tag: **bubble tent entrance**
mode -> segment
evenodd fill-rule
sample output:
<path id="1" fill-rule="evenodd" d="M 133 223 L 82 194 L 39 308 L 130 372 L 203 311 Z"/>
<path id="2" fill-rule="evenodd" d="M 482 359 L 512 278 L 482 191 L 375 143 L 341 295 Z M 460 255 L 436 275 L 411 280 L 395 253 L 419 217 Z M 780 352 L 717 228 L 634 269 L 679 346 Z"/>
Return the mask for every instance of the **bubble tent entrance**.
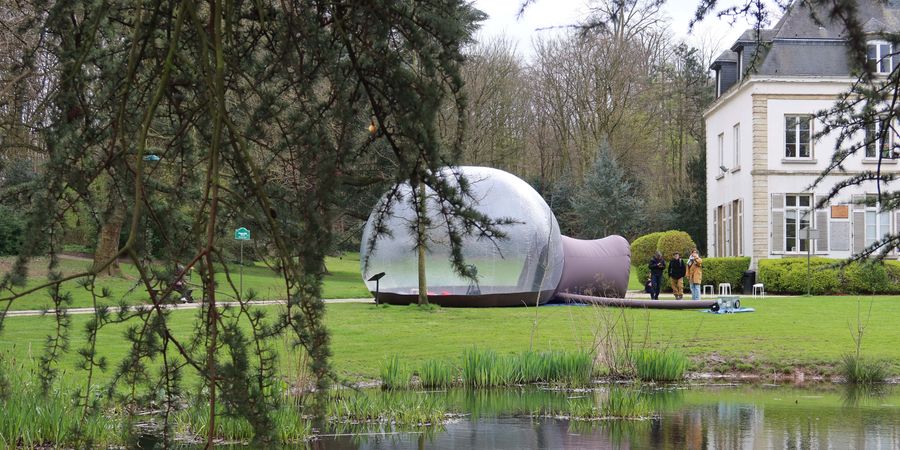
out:
<path id="1" fill-rule="evenodd" d="M 426 230 L 428 246 L 425 265 L 429 301 L 442 306 L 508 306 L 544 304 L 561 292 L 585 293 L 613 297 L 624 297 L 630 268 L 630 251 L 627 241 L 620 236 L 584 241 L 561 236 L 556 217 L 544 200 L 528 183 L 505 171 L 484 167 L 465 166 L 452 169 L 464 176 L 469 183 L 471 195 L 468 199 L 475 208 L 492 219 L 509 218 L 513 222 L 501 228 L 507 237 L 503 239 L 469 236 L 463 237 L 462 251 L 465 263 L 477 273 L 476 281 L 460 276 L 451 268 L 451 253 L 446 222 L 438 212 L 440 207 L 431 190 L 426 190 L 426 208 L 431 224 Z M 362 276 L 372 294 L 376 293 L 376 281 L 367 281 L 378 273 L 385 273 L 378 283 L 379 301 L 392 304 L 410 304 L 418 301 L 417 250 L 415 244 L 415 212 L 410 199 L 414 193 L 408 183 L 396 187 L 399 196 L 391 201 L 389 213 L 385 213 L 386 195 L 373 209 L 363 231 L 360 256 Z M 374 234 L 378 215 L 384 214 L 382 226 L 389 233 L 379 233 L 370 252 L 368 244 Z M 453 180 L 450 169 L 445 169 L 442 174 Z"/>

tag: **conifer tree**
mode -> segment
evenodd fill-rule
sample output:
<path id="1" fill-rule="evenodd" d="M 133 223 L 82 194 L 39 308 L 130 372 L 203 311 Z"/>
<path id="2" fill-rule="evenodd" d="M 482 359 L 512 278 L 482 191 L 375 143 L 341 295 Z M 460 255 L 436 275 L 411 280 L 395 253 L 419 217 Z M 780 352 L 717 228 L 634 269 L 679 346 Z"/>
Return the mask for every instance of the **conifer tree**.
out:
<path id="1" fill-rule="evenodd" d="M 640 196 L 640 185 L 636 180 L 632 180 L 615 159 L 607 142 L 602 141 L 596 159 L 575 197 L 574 207 L 580 226 L 580 235 L 584 238 L 600 238 L 614 234 L 630 237 L 638 233 L 644 222 L 644 209 L 645 201 Z"/>

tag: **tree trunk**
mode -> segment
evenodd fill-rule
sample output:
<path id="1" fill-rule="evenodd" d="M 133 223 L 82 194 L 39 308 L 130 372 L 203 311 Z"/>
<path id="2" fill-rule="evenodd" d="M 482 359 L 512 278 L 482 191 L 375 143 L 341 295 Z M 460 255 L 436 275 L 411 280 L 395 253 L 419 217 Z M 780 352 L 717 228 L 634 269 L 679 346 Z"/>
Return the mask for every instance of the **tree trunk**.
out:
<path id="1" fill-rule="evenodd" d="M 426 193 L 424 183 L 420 181 L 418 184 L 418 201 L 419 207 L 417 225 L 417 242 L 418 264 L 418 287 L 419 291 L 418 298 L 418 302 L 419 306 L 428 304 L 426 275 L 425 250 L 425 227 L 424 220 L 427 216 L 426 205 Z"/>
<path id="2" fill-rule="evenodd" d="M 114 194 L 110 193 L 110 197 L 107 214 L 105 220 L 100 229 L 94 256 L 93 269 L 96 270 L 108 261 L 113 260 L 103 271 L 98 273 L 113 276 L 121 276 L 121 270 L 116 259 L 119 249 L 119 240 L 122 227 L 125 221 L 125 209 L 120 199 L 116 198 Z"/>

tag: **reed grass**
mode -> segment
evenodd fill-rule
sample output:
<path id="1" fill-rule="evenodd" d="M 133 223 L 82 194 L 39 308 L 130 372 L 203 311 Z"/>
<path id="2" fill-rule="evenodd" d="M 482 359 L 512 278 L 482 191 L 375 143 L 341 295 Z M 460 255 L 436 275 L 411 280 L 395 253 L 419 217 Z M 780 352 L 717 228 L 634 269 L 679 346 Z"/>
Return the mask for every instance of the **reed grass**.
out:
<path id="1" fill-rule="evenodd" d="M 74 389 L 58 388 L 46 394 L 41 393 L 39 387 L 21 380 L 12 380 L 4 398 L 0 403 L 3 410 L 0 416 L 0 447 L 7 448 L 23 447 L 28 448 L 42 447 L 51 444 L 58 447 L 110 446 L 124 444 L 126 429 L 124 416 L 113 410 L 106 410 L 87 415 L 82 421 L 83 409 L 75 403 Z"/>
<path id="2" fill-rule="evenodd" d="M 593 356 L 588 352 L 579 351 L 573 352 L 528 352 L 504 356 L 497 355 L 495 351 L 473 348 L 465 351 L 463 357 L 463 381 L 466 386 L 476 388 L 525 384 L 538 382 L 559 383 L 574 386 L 583 386 L 590 383 L 593 367 Z"/>
<path id="3" fill-rule="evenodd" d="M 684 376 L 688 363 L 687 358 L 680 352 L 669 350 L 644 349 L 632 354 L 632 356 L 637 377 L 644 381 L 657 381 L 664 382 L 681 380 Z"/>
<path id="4" fill-rule="evenodd" d="M 420 380 L 421 386 L 425 388 L 449 388 L 457 381 L 457 369 L 451 364 L 445 361 L 439 360 L 427 360 L 417 372 Z"/>
<path id="5" fill-rule="evenodd" d="M 380 372 L 380 377 L 382 389 L 389 390 L 406 389 L 410 387 L 412 373 L 408 366 L 396 355 L 392 355 L 386 359 L 382 365 Z"/>
<path id="6" fill-rule="evenodd" d="M 856 384 L 871 384 L 884 382 L 887 378 L 888 374 L 888 369 L 886 364 L 880 361 L 871 360 L 858 355 L 850 354 L 844 354 L 838 366 L 838 370 L 849 383 Z"/>
<path id="7" fill-rule="evenodd" d="M 348 392 L 337 392 L 330 397 L 327 409 L 327 415 L 331 421 L 339 423 L 389 423 L 400 426 L 419 426 L 431 424 L 442 423 L 446 414 L 446 406 L 443 398 L 410 392 L 388 392 L 350 391 Z"/>
<path id="8" fill-rule="evenodd" d="M 642 418 L 650 416 L 653 412 L 652 405 L 639 390 L 629 389 L 611 388 L 605 398 L 600 405 L 600 411 L 602 416 L 608 418 Z"/>
<path id="9" fill-rule="evenodd" d="M 512 358 L 500 357 L 494 350 L 483 350 L 475 348 L 471 348 L 464 351 L 462 372 L 464 385 L 471 388 L 486 388 L 500 386 L 506 386 L 514 383 L 516 379 L 515 364 Z"/>

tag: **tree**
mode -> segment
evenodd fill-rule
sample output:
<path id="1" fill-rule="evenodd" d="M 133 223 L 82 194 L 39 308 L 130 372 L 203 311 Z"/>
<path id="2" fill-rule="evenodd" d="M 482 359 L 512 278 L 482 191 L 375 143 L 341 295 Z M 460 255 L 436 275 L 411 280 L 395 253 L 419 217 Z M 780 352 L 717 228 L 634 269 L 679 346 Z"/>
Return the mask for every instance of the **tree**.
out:
<path id="1" fill-rule="evenodd" d="M 77 352 L 88 375 L 80 397 L 86 417 L 94 411 L 92 373 L 106 368 L 96 351 L 101 328 L 113 322 L 128 322 L 129 355 L 115 370 L 108 395 L 124 395 L 126 403 L 157 402 L 165 439 L 171 438 L 169 414 L 182 403 L 181 373 L 191 370 L 202 382 L 209 405 L 208 447 L 214 440 L 218 414 L 245 417 L 253 426 L 258 440 L 265 440 L 273 433 L 270 412 L 276 401 L 274 338 L 287 335 L 307 355 L 316 382 L 312 413 L 321 418 L 332 374 L 321 292 L 324 256 L 333 244 L 333 219 L 340 215 L 348 185 L 415 180 L 428 187 L 442 202 L 444 215 L 465 218 L 449 231 L 455 249 L 454 268 L 466 273 L 459 248 L 462 233 L 501 236 L 498 225 L 465 202 L 466 186 L 435 175 L 459 151 L 460 139 L 442 145 L 436 125 L 439 110 L 449 104 L 458 111 L 456 123 L 461 137 L 466 112 L 460 67 L 480 13 L 464 2 L 314 1 L 295 3 L 165 0 L 111 1 L 27 3 L 18 13 L 28 16 L 21 23 L 29 35 L 42 37 L 22 44 L 22 56 L 4 61 L 3 73 L 32 74 L 43 88 L 28 98 L 43 106 L 44 116 L 27 124 L 44 158 L 31 192 L 26 235 L 13 271 L 0 280 L 0 301 L 7 307 L 23 295 L 51 287 L 58 325 L 41 360 L 41 377 L 49 388 L 68 339 L 65 286 L 75 279 L 94 295 L 95 316 L 88 322 L 86 344 Z M 54 252 L 65 217 L 76 205 L 92 212 L 98 224 L 122 220 L 121 233 L 109 231 L 111 251 L 83 273 L 61 276 L 51 255 L 51 278 L 39 286 L 24 288 L 29 258 L 39 254 L 46 242 Z M 274 318 L 248 304 L 249 294 L 215 276 L 222 271 L 229 278 L 225 245 L 236 223 L 251 223 L 284 279 L 288 306 Z M 152 306 L 113 315 L 95 301 L 104 295 L 96 277 L 122 257 L 132 262 Z M 206 304 L 192 336 L 174 336 L 166 304 L 178 279 L 193 267 L 199 272 Z M 162 239 L 160 257 L 167 269 L 161 271 L 141 244 L 151 232 Z M 240 307 L 221 308 L 221 291 L 229 291 Z"/>
<path id="2" fill-rule="evenodd" d="M 584 183 L 576 195 L 574 205 L 580 226 L 580 238 L 598 238 L 616 234 L 632 237 L 640 232 L 645 221 L 644 210 L 645 201 L 641 198 L 639 183 L 631 179 L 616 161 L 608 145 L 604 141 L 601 145 L 592 169 L 585 177 Z"/>
<path id="3" fill-rule="evenodd" d="M 705 249 L 707 233 L 706 208 L 706 163 L 705 152 L 701 152 L 688 160 L 687 167 L 687 178 L 683 184 L 679 184 L 673 203 L 669 228 L 687 232 L 694 240 L 699 249 Z"/>

